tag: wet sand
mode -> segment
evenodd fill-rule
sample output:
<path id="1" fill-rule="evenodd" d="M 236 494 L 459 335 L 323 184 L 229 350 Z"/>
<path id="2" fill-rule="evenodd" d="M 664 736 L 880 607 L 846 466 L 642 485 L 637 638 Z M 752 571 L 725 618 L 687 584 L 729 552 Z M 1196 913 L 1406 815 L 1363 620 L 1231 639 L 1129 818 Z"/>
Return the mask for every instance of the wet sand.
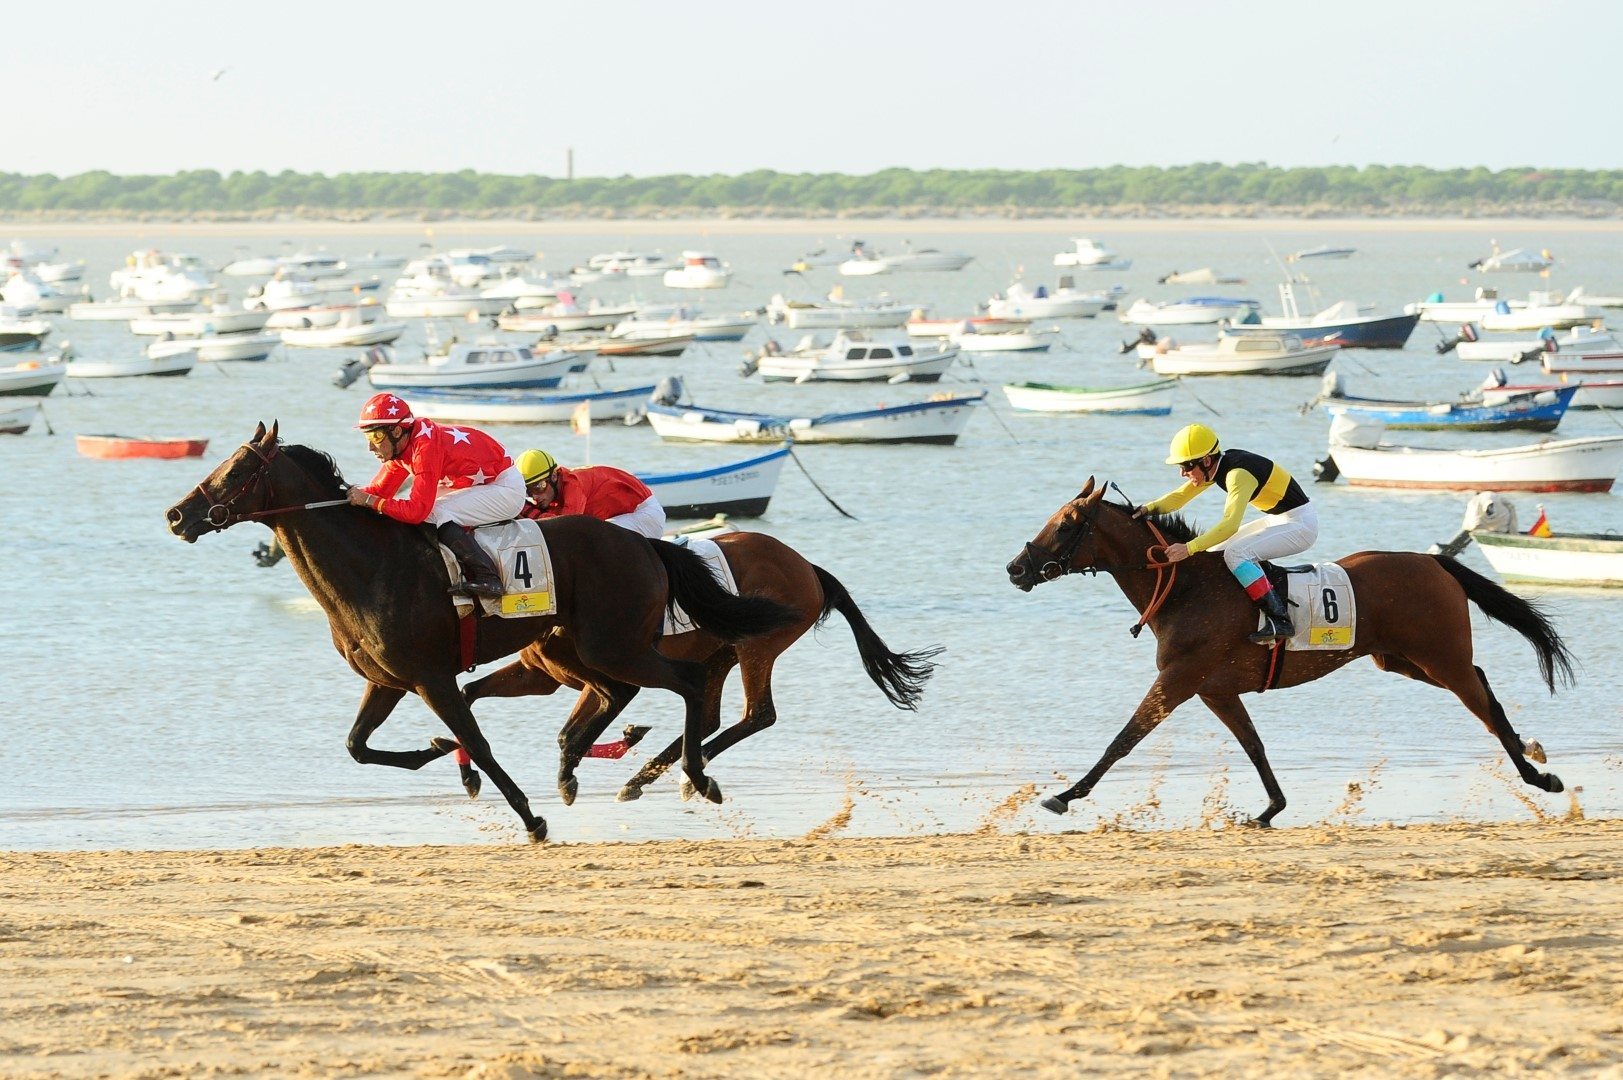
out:
<path id="1" fill-rule="evenodd" d="M 1555 821 L 1524 824 L 999 835 L 994 819 L 980 835 L 585 845 L 302 849 L 214 852 L 0 853 L 0 1073 L 8 1077 L 177 1075 L 591 1077 L 975 1076 L 1070 1077 L 1080 1074 L 1254 1077 L 1473 1073 L 1623 1075 L 1623 821 Z"/>

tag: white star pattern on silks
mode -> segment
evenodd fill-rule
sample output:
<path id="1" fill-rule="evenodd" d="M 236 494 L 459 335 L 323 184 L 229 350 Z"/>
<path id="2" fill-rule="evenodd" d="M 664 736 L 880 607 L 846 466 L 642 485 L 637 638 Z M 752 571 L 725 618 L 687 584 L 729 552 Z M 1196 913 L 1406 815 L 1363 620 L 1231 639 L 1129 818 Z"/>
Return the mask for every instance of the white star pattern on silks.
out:
<path id="1" fill-rule="evenodd" d="M 435 430 L 434 426 L 426 419 L 421 422 L 420 434 L 426 437 L 432 436 Z"/>
<path id="2" fill-rule="evenodd" d="M 454 444 L 469 443 L 469 436 L 467 432 L 460 429 L 452 428 L 447 428 L 446 431 L 452 436 Z"/>
<path id="3" fill-rule="evenodd" d="M 473 485 L 482 485 L 487 481 L 488 477 L 483 472 L 482 467 L 473 474 L 471 474 L 470 479 Z"/>
<path id="4" fill-rule="evenodd" d="M 392 400 L 389 405 L 388 414 L 390 417 L 397 415 L 400 411 L 398 403 Z"/>

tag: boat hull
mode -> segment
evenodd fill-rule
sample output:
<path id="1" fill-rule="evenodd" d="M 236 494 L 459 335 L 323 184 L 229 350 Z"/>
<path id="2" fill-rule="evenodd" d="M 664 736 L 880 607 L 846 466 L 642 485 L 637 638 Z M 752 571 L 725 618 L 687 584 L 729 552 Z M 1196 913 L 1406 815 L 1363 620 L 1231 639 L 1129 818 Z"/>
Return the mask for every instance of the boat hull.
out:
<path id="1" fill-rule="evenodd" d="M 1539 537 L 1522 534 L 1492 533 L 1478 530 L 1471 533 L 1490 565 L 1507 581 L 1590 587 L 1623 587 L 1623 537 L 1590 535 Z"/>
<path id="2" fill-rule="evenodd" d="M 23 405 L 11 404 L 0 405 L 0 434 L 24 434 L 41 412 L 41 406 L 37 403 L 30 403 Z"/>
<path id="3" fill-rule="evenodd" d="M 1610 490 L 1623 463 L 1623 436 L 1564 440 L 1498 450 L 1452 451 L 1407 447 L 1364 448 L 1333 445 L 1329 450 L 1335 464 L 1351 486 L 1432 490 L 1565 492 L 1605 492 Z"/>
<path id="4" fill-rule="evenodd" d="M 569 423 L 581 403 L 586 401 L 593 421 L 620 419 L 633 410 L 655 390 L 653 384 L 620 390 L 534 395 L 431 395 L 419 391 L 410 395 L 410 403 L 415 414 L 439 421 L 470 423 Z"/>
<path id="5" fill-rule="evenodd" d="M 666 441 L 741 443 L 780 442 L 789 437 L 797 443 L 914 443 L 950 445 L 957 441 L 975 406 L 984 401 L 985 394 L 881 408 L 859 412 L 800 418 L 703 409 L 695 406 L 649 406 L 648 419 L 657 434 Z"/>
<path id="6" fill-rule="evenodd" d="M 56 363 L 0 369 L 0 397 L 27 396 L 48 397 L 68 373 L 65 365 Z"/>
<path id="7" fill-rule="evenodd" d="M 1408 430 L 1518 430 L 1549 432 L 1557 428 L 1578 389 L 1577 385 L 1482 404 L 1384 402 L 1356 399 L 1331 399 L 1323 403 L 1324 410 L 1332 417 L 1346 415 L 1362 420 L 1377 421 L 1389 429 Z"/>
<path id="8" fill-rule="evenodd" d="M 731 517 L 758 517 L 766 512 L 781 470 L 791 450 L 786 446 L 767 454 L 711 469 L 669 474 L 638 474 L 638 478 L 651 489 L 670 518 L 706 518 L 721 514 Z"/>
<path id="9" fill-rule="evenodd" d="M 378 364 L 367 370 L 367 377 L 374 389 L 395 391 L 428 388 L 433 389 L 491 389 L 555 388 L 559 385 L 564 375 L 575 369 L 580 356 L 572 352 L 558 350 L 534 360 L 518 363 L 486 363 L 451 367 L 444 364 Z"/>
<path id="10" fill-rule="evenodd" d="M 176 459 L 202 456 L 209 442 L 208 438 L 147 438 L 102 434 L 76 435 L 76 449 L 83 456 L 102 459 L 153 458 Z"/>
<path id="11" fill-rule="evenodd" d="M 74 359 L 65 364 L 67 376 L 74 378 L 175 377 L 187 375 L 197 364 L 196 348 L 190 348 L 170 355 L 142 356 L 137 358 L 100 361 Z"/>
<path id="12" fill-rule="evenodd" d="M 818 358 L 811 359 L 788 356 L 760 358 L 759 373 L 765 382 L 887 382 L 892 381 L 937 382 L 956 360 L 957 354 L 955 350 L 950 353 L 926 357 L 898 358 L 869 361 L 848 361 L 824 362 Z"/>
<path id="13" fill-rule="evenodd" d="M 1176 380 L 1167 379 L 1128 387 L 1098 389 L 1035 383 L 1004 384 L 1003 391 L 1012 408 L 1023 411 L 1051 413 L 1095 413 L 1125 415 L 1169 415 L 1172 409 L 1169 392 L 1177 385 Z"/>
<path id="14" fill-rule="evenodd" d="M 1230 326 L 1226 332 L 1234 334 L 1287 331 L 1298 335 L 1306 342 L 1330 342 L 1345 348 L 1384 349 L 1403 349 L 1421 318 L 1418 314 L 1404 314 L 1336 323 L 1314 324 L 1308 320 L 1265 317 L 1260 325 L 1254 328 L 1243 324 Z"/>

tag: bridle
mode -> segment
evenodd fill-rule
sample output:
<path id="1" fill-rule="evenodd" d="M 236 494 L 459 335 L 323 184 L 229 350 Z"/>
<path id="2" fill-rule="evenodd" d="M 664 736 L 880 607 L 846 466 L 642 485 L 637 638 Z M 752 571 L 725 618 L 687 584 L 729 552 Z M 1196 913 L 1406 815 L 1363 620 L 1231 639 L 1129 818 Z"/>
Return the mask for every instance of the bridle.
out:
<path id="1" fill-rule="evenodd" d="M 1144 520 L 1157 542 L 1146 550 L 1144 563 L 1109 565 L 1092 563 L 1081 567 L 1074 565 L 1086 538 L 1096 530 L 1097 518 L 1102 503 L 1096 503 L 1091 511 L 1083 511 L 1072 536 L 1065 539 L 1056 553 L 1032 541 L 1026 543 L 1023 555 L 1042 581 L 1050 581 L 1074 573 L 1093 575 L 1129 571 L 1155 570 L 1156 574 L 1151 600 L 1130 630 L 1132 636 L 1137 637 L 1171 592 L 1176 579 L 1177 565 L 1155 557 L 1167 547 L 1165 536 L 1152 520 Z"/>
<path id="2" fill-rule="evenodd" d="M 269 471 L 272 464 L 281 453 L 279 445 L 273 442 L 264 448 L 250 440 L 242 445 L 260 459 L 260 465 L 217 500 L 206 491 L 200 482 L 191 492 L 211 500 L 204 518 L 214 531 L 222 531 L 238 523 L 256 520 L 287 512 L 342 505 L 347 503 L 347 499 L 325 500 L 248 512 L 235 510 L 235 504 L 249 494 L 258 492 L 263 487 L 264 503 L 273 502 L 274 495 Z"/>

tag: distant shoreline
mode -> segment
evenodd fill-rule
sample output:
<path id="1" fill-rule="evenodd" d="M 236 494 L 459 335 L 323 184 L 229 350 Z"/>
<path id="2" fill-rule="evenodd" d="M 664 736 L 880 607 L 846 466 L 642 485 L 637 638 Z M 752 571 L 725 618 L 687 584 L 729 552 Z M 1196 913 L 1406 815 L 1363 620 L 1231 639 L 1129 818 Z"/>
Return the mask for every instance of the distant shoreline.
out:
<path id="1" fill-rule="evenodd" d="M 1564 217 L 1319 217 L 1315 216 L 1139 218 L 1107 217 L 816 217 L 718 217 L 580 219 L 448 218 L 438 220 L 295 218 L 244 220 L 134 219 L 75 218 L 70 220 L 0 217 L 0 235 L 19 237 L 144 237 L 148 236 L 265 237 L 421 236 L 430 233 L 501 237 L 594 236 L 688 236 L 701 237 L 779 235 L 819 237 L 859 234 L 902 236 L 928 234 L 1105 235 L 1147 233 L 1209 232 L 1410 233 L 1415 232 L 1544 235 L 1580 232 L 1623 233 L 1623 219 Z"/>

